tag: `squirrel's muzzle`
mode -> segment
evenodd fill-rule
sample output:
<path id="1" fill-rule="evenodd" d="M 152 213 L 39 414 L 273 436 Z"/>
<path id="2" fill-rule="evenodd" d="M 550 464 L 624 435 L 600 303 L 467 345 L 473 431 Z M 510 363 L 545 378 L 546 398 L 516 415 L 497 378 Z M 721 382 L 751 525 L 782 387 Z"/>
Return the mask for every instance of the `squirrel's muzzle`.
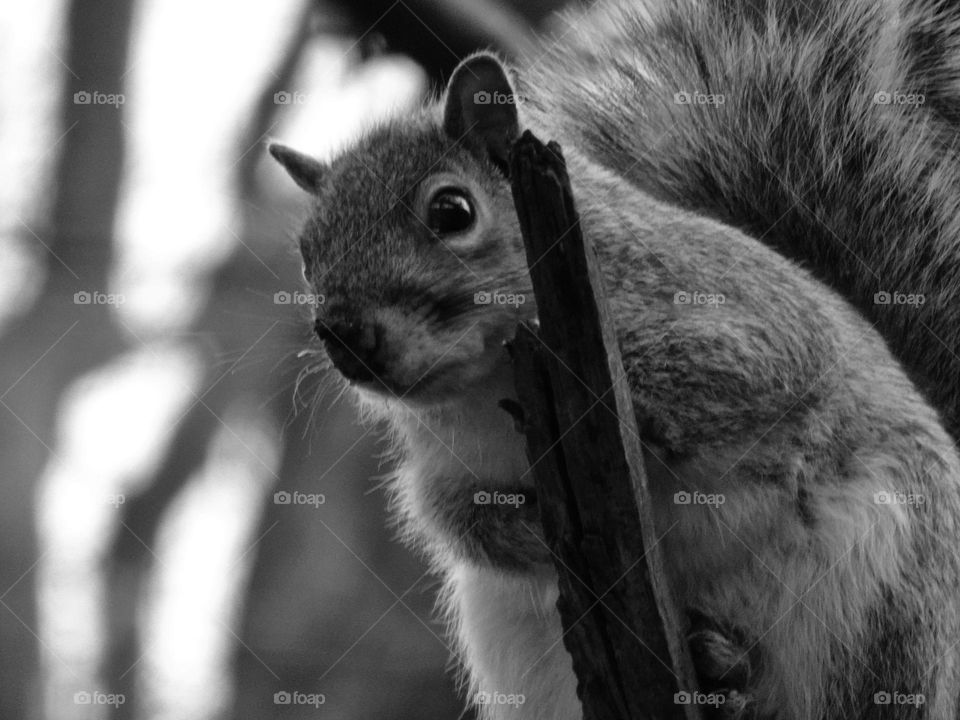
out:
<path id="1" fill-rule="evenodd" d="M 374 382 L 382 375 L 384 368 L 380 355 L 382 332 L 375 324 L 356 322 L 341 322 L 323 323 L 318 319 L 313 327 L 317 335 L 324 343 L 328 354 L 333 364 L 344 377 L 353 382 Z"/>

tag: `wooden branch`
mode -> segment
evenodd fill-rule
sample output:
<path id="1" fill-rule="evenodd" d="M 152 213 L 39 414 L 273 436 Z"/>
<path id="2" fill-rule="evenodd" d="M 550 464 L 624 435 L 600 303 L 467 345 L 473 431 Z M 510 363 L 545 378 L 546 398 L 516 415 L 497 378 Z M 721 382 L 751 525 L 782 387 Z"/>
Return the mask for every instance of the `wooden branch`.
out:
<path id="1" fill-rule="evenodd" d="M 510 167 L 513 189 L 537 303 L 540 330 L 522 324 L 511 347 L 527 445 L 546 539 L 554 554 L 560 589 L 559 609 L 565 634 L 564 643 L 572 658 L 585 720 L 700 719 L 697 706 L 675 702 L 674 693 L 696 691 L 697 687 L 680 616 L 671 599 L 665 575 L 663 555 L 655 534 L 651 500 L 631 397 L 594 252 L 582 236 L 563 157 L 556 142 L 545 147 L 528 130 L 513 148 Z"/>

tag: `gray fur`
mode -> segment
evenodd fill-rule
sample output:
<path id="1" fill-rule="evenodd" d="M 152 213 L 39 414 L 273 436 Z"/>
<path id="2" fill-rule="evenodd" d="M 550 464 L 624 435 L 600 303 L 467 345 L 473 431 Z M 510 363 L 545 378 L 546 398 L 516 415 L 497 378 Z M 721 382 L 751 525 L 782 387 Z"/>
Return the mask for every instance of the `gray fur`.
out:
<path id="1" fill-rule="evenodd" d="M 600 163 L 659 198 L 737 226 L 804 265 L 858 306 L 875 324 L 943 416 L 955 440 L 960 440 L 960 35 L 960 4 L 931 0 L 708 0 L 647 3 L 650 20 L 632 3 L 601 3 L 589 19 L 570 17 L 561 43 L 547 43 L 520 77 L 538 119 Z M 925 295 L 923 306 L 875 304 L 874 295 L 882 291 Z M 675 92 L 724 95 L 724 105 L 676 105 Z M 875 104 L 877 92 L 923 96 L 923 103 Z"/>
<path id="2" fill-rule="evenodd" d="M 731 716 L 796 720 L 955 718 L 960 691 L 960 459 L 939 418 L 889 350 L 884 335 L 950 419 L 957 361 L 926 336 L 931 326 L 943 340 L 955 338 L 952 277 L 943 269 L 956 261 L 952 169 L 948 31 L 928 67 L 899 51 L 934 8 L 850 1 L 806 9 L 777 2 L 677 2 L 599 11 L 544 59 L 521 72 L 520 124 L 564 146 L 585 234 L 597 248 L 647 454 L 656 516 L 675 594 L 694 620 L 691 629 L 705 683 L 728 688 Z M 514 398 L 512 372 L 500 345 L 536 313 L 509 187 L 497 164 L 476 151 L 483 138 L 449 136 L 440 104 L 371 132 L 315 178 L 316 209 L 301 238 L 308 282 L 327 302 L 317 309 L 321 323 L 376 323 L 385 355 L 380 383 L 354 387 L 363 412 L 385 421 L 399 461 L 392 496 L 409 540 L 425 550 L 445 580 L 444 606 L 473 692 L 522 693 L 528 700 L 521 707 L 482 706 L 484 719 L 573 720 L 581 716 L 552 601 L 556 587 L 531 502 L 521 508 L 476 506 L 474 492 L 533 493 L 522 441 L 499 401 Z M 460 185 L 477 201 L 477 227 L 454 237 L 435 237 L 423 221 L 431 189 L 443 183 Z M 919 111 L 869 106 L 862 96 L 876 82 L 892 82 L 924 80 L 935 102 Z M 928 294 L 924 306 L 865 306 L 877 289 Z M 724 106 L 673 105 L 673 92 L 731 93 Z M 920 706 L 873 702 L 877 692 L 924 695 Z M 527 301 L 512 305 L 475 303 L 474 295 L 495 290 Z M 834 284 L 873 316 L 870 322 L 815 276 Z M 680 491 L 716 498 L 713 504 L 677 504 Z M 712 304 L 683 303 L 683 293 L 715 298 Z M 899 493 L 905 502 L 878 502 L 877 493 Z"/>

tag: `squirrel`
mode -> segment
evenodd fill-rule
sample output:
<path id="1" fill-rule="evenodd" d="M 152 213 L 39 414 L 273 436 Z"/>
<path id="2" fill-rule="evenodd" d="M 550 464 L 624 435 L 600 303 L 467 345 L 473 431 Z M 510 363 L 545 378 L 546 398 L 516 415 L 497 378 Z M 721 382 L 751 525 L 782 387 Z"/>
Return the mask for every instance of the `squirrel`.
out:
<path id="1" fill-rule="evenodd" d="M 389 120 L 327 164 L 276 142 L 268 150 L 315 202 L 298 240 L 306 283 L 326 300 L 315 308 L 315 335 L 364 417 L 382 423 L 398 459 L 390 496 L 406 540 L 423 551 L 443 581 L 441 603 L 471 700 L 484 720 L 577 720 L 583 716 L 571 663 L 563 646 L 553 559 L 542 537 L 524 442 L 500 401 L 516 401 L 511 363 L 502 345 L 537 314 L 508 176 L 509 147 L 525 127 L 562 145 L 584 234 L 596 250 L 638 421 L 670 587 L 687 620 L 691 647 L 710 717 L 803 720 L 957 718 L 960 699 L 960 459 L 956 449 L 959 358 L 952 299 L 960 290 L 949 269 L 958 261 L 952 87 L 960 14 L 929 2 L 738 0 L 600 2 L 515 71 L 490 52 L 467 57 L 453 73 L 443 96 L 413 115 Z"/>

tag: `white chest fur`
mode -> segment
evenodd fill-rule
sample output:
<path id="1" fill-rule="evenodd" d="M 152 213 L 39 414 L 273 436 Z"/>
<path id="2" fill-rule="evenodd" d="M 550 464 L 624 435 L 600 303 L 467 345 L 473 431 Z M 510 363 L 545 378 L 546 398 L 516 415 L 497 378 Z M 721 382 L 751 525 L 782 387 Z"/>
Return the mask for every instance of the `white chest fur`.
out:
<path id="1" fill-rule="evenodd" d="M 544 570 L 541 574 L 525 576 L 506 574 L 496 570 L 460 564 L 449 569 L 444 599 L 467 673 L 469 699 L 477 702 L 483 720 L 580 720 L 581 708 L 575 692 L 576 680 L 573 674 L 570 657 L 563 646 L 560 620 L 555 606 L 558 592 L 556 578 L 552 571 Z"/>

